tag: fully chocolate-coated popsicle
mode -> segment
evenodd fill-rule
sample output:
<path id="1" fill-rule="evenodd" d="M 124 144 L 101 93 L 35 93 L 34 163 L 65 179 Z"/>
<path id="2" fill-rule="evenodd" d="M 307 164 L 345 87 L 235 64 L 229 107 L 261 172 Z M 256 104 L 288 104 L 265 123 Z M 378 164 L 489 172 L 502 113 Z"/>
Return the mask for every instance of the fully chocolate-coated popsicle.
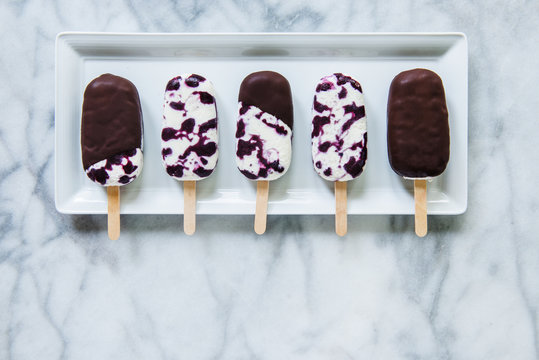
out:
<path id="1" fill-rule="evenodd" d="M 288 81 L 281 74 L 271 71 L 262 71 L 250 74 L 243 81 L 240 87 L 238 100 L 239 112 L 236 135 L 237 142 L 236 147 L 236 160 L 239 170 L 248 178 L 252 180 L 274 180 L 280 177 L 288 170 L 291 159 L 291 143 L 293 123 L 293 110 L 291 90 Z"/>
<path id="2" fill-rule="evenodd" d="M 401 176 L 408 178 L 428 178 L 440 175 L 445 169 L 449 159 L 450 134 L 444 88 L 441 78 L 435 73 L 426 69 L 414 69 L 402 72 L 395 77 L 390 86 L 387 112 L 388 120 L 387 136 L 389 160 L 394 171 Z"/>
<path id="3" fill-rule="evenodd" d="M 388 153 L 391 166 L 398 175 L 414 180 L 415 218 L 415 230 L 417 235 L 421 237 L 425 236 L 427 232 L 427 179 L 440 175 L 446 168 L 449 158 L 450 133 L 444 87 L 441 78 L 435 73 L 426 69 L 414 69 L 402 72 L 393 79 L 389 92 L 387 115 L 388 116 L 387 131 Z"/>
<path id="4" fill-rule="evenodd" d="M 104 186 L 121 186 L 132 182 L 138 175 L 142 168 L 142 112 L 138 92 L 134 84 L 127 79 L 110 74 L 103 74 L 89 83 L 86 88 L 83 101 L 81 131 L 81 146 L 83 167 L 88 177 L 93 181 Z"/>

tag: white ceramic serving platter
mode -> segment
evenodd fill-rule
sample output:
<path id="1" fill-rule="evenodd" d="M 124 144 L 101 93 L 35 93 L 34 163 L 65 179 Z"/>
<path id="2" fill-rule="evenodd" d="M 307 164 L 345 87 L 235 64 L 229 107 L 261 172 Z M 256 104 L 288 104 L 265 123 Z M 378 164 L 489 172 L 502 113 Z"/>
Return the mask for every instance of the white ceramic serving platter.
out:
<path id="1" fill-rule="evenodd" d="M 87 83 L 103 73 L 112 73 L 129 79 L 137 86 L 141 100 L 144 122 L 144 166 L 141 176 L 132 183 L 121 188 L 121 212 L 125 214 L 183 214 L 183 185 L 166 175 L 161 162 L 160 138 L 164 88 L 170 78 L 185 73 L 201 74 L 213 82 L 217 95 L 220 155 L 217 168 L 211 176 L 197 184 L 197 214 L 254 214 L 256 184 L 243 176 L 235 166 L 235 132 L 238 90 L 242 79 L 251 72 L 269 70 L 280 72 L 289 80 L 293 94 L 294 116 L 293 158 L 290 169 L 283 177 L 270 183 L 268 214 L 333 214 L 335 210 L 333 184 L 320 178 L 313 169 L 310 150 L 311 108 L 315 85 L 321 77 L 336 72 L 346 73 L 359 81 L 363 87 L 368 121 L 368 158 L 363 174 L 348 185 L 348 210 L 350 214 L 414 214 L 413 182 L 401 178 L 392 171 L 388 162 L 386 136 L 386 111 L 389 86 L 394 76 L 404 70 L 420 67 L 431 69 L 440 75 L 444 82 L 451 129 L 451 155 L 446 171 L 428 184 L 428 214 L 461 214 L 467 208 L 467 159 L 468 59 L 466 36 L 460 33 L 394 33 L 314 34 L 294 33 L 234 34 L 124 34 L 102 33 L 63 33 L 58 35 L 56 45 L 56 90 L 55 201 L 58 211 L 65 213 L 91 214 L 106 213 L 107 205 L 106 189 L 88 180 L 82 168 L 80 145 L 80 124 L 83 93 Z"/>

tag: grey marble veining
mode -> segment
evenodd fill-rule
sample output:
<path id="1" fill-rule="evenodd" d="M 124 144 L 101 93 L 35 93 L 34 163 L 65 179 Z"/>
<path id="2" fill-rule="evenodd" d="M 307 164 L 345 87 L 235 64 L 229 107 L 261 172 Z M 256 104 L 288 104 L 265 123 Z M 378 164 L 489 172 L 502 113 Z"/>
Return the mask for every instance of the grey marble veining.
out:
<path id="1" fill-rule="evenodd" d="M 539 197 L 535 184 L 539 174 L 536 139 L 539 132 L 538 110 L 539 1 L 432 1 L 255 1 L 235 0 L 162 2 L 134 1 L 1 1 L 0 6 L 0 297 L 0 359 L 464 359 L 535 359 L 539 357 L 539 234 Z M 178 216 L 124 216 L 121 241 L 107 241 L 105 216 L 62 216 L 54 208 L 53 172 L 54 118 L 54 40 L 57 33 L 66 30 L 140 32 L 263 31 L 463 31 L 469 36 L 469 204 L 465 215 L 429 217 L 429 236 L 423 239 L 415 237 L 410 216 L 354 216 L 349 219 L 349 236 L 341 240 L 334 234 L 332 216 L 269 217 L 268 233 L 260 238 L 253 233 L 251 216 L 199 216 L 197 234 L 183 237 Z"/>

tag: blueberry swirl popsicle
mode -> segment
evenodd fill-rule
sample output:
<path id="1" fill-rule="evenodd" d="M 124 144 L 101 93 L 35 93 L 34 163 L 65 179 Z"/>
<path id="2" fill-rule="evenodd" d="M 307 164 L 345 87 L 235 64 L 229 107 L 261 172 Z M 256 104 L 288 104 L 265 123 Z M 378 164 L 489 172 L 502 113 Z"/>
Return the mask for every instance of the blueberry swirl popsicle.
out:
<path id="1" fill-rule="evenodd" d="M 324 179 L 335 182 L 336 208 L 336 232 L 341 236 L 345 235 L 347 230 L 346 207 L 346 182 L 356 178 L 362 173 L 367 157 L 367 121 L 361 84 L 351 77 L 338 72 L 331 75 L 323 77 L 316 86 L 312 110 L 312 126 L 311 141 L 312 158 L 315 171 Z"/>
<path id="2" fill-rule="evenodd" d="M 97 184 L 107 187 L 108 203 L 109 237 L 114 240 L 119 237 L 120 226 L 119 219 L 119 187 L 130 183 L 140 174 L 143 164 L 143 135 L 142 112 L 138 92 L 134 84 L 127 79 L 110 74 L 103 74 L 89 83 L 85 90 L 82 110 L 81 131 L 81 147 L 83 167 L 88 177 Z"/>
<path id="3" fill-rule="evenodd" d="M 285 174 L 291 164 L 292 146 L 293 110 L 291 89 L 288 80 L 277 72 L 269 71 L 260 71 L 248 75 L 243 81 L 240 87 L 238 102 L 239 114 L 237 122 L 236 139 L 236 160 L 237 166 L 241 173 L 249 179 L 257 181 L 257 195 L 255 219 L 255 232 L 261 234 L 265 232 L 269 181 L 278 179 Z"/>
<path id="4" fill-rule="evenodd" d="M 162 158 L 167 174 L 184 183 L 184 231 L 189 235 L 195 232 L 196 196 L 196 182 L 210 176 L 216 167 L 218 156 L 218 142 L 217 113 L 214 88 L 211 82 L 202 76 L 195 74 L 186 74 L 172 78 L 167 84 L 164 97 L 164 109 L 161 134 Z"/>
<path id="5" fill-rule="evenodd" d="M 425 69 L 413 69 L 402 72 L 395 77 L 390 85 L 387 112 L 387 138 L 389 161 L 392 168 L 397 174 L 407 179 L 414 180 L 415 216 L 415 229 L 418 236 L 425 236 L 427 232 L 427 207 L 426 184 L 427 180 L 442 174 L 446 167 L 449 160 L 450 136 L 448 114 L 443 83 L 440 77 L 432 71 Z"/>

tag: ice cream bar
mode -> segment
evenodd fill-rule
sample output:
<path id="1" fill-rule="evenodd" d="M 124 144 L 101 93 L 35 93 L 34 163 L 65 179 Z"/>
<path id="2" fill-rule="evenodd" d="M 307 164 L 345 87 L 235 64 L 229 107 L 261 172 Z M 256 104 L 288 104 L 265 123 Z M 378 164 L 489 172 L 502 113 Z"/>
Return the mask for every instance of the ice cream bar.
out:
<path id="1" fill-rule="evenodd" d="M 184 74 L 170 80 L 166 87 L 164 98 L 164 108 L 161 137 L 161 153 L 166 172 L 175 179 L 184 181 L 199 180 L 207 177 L 214 171 L 218 158 L 218 145 L 217 114 L 214 88 L 211 82 L 202 76 L 195 74 Z"/>
<path id="2" fill-rule="evenodd" d="M 362 173 L 367 157 L 367 120 L 365 112 L 365 106 L 361 87 L 359 83 L 349 76 L 340 73 L 336 73 L 322 78 L 317 85 L 314 97 L 312 111 L 313 117 L 311 131 L 312 158 L 315 171 L 323 178 L 330 181 L 348 181 L 357 177 Z"/>
<path id="3" fill-rule="evenodd" d="M 274 180 L 280 177 L 288 170 L 291 161 L 292 149 L 293 110 L 291 90 L 288 81 L 281 74 L 270 71 L 262 71 L 250 74 L 243 81 L 240 87 L 238 100 L 239 116 L 237 121 L 236 140 L 236 162 L 239 169 L 246 177 L 252 180 Z"/>
<path id="4" fill-rule="evenodd" d="M 103 74 L 89 83 L 86 88 L 83 101 L 81 131 L 81 146 L 83 167 L 88 177 L 93 181 L 104 186 L 121 186 L 131 183 L 140 173 L 143 165 L 142 140 L 143 133 L 142 114 L 138 92 L 134 84 L 127 79 L 110 74 Z"/>
<path id="5" fill-rule="evenodd" d="M 439 76 L 435 73 L 426 69 L 415 69 L 402 72 L 395 77 L 390 85 L 387 113 L 388 120 L 387 129 L 387 136 L 389 160 L 392 168 L 400 176 L 413 179 L 434 177 L 440 175 L 445 169 L 449 159 L 449 152 L 450 138 L 447 109 L 443 84 Z"/>

